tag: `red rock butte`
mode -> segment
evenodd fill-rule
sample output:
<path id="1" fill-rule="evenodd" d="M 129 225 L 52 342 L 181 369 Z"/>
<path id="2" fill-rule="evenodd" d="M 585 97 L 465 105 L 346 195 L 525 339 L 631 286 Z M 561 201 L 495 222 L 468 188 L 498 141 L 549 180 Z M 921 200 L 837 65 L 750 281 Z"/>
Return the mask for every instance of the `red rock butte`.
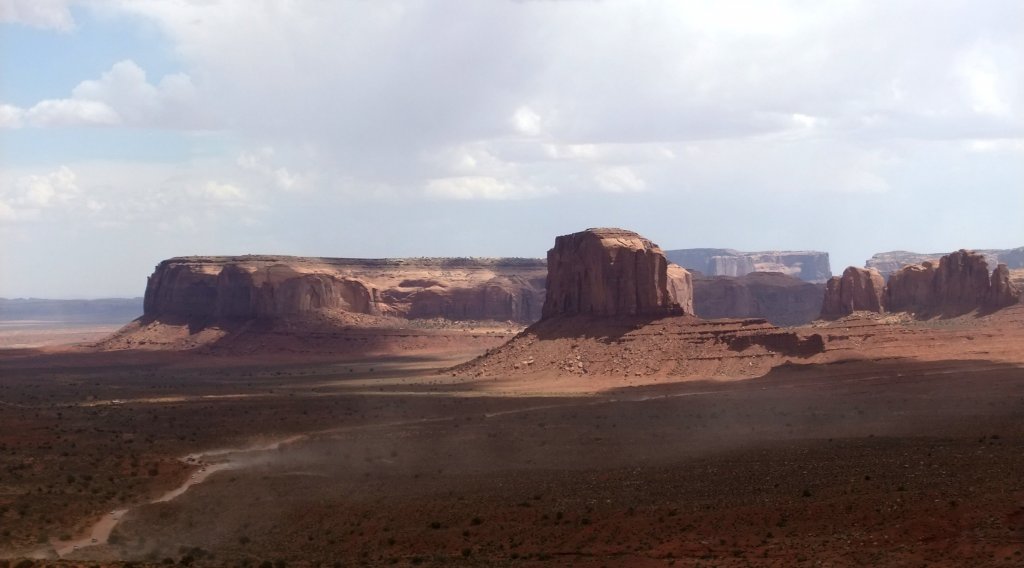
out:
<path id="1" fill-rule="evenodd" d="M 881 274 L 876 269 L 847 268 L 842 278 L 832 278 L 828 283 L 822 309 L 822 318 L 837 318 L 859 311 L 882 313 L 887 312 L 908 312 L 924 317 L 939 315 L 950 316 L 960 315 L 976 310 L 993 310 L 1019 303 L 1022 293 L 1012 281 L 1010 272 L 1005 264 L 999 264 L 990 275 L 985 255 L 974 251 L 960 250 L 942 257 L 937 264 L 931 261 L 904 266 L 892 273 L 883 290 Z"/>
<path id="2" fill-rule="evenodd" d="M 554 247 L 547 254 L 548 271 L 546 285 L 547 294 L 541 315 L 545 319 L 562 315 L 583 315 L 608 317 L 631 316 L 661 316 L 693 314 L 693 286 L 690 274 L 683 268 L 669 264 L 663 252 L 656 244 L 634 232 L 615 228 L 592 228 L 579 232 L 557 237 Z"/>

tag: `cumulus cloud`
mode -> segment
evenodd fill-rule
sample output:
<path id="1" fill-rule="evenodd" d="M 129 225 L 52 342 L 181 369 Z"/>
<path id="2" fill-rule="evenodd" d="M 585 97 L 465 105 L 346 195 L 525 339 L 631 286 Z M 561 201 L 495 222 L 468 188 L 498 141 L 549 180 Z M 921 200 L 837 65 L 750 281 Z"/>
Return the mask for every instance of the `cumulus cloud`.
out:
<path id="1" fill-rule="evenodd" d="M 179 142 L 174 163 L 141 165 L 111 154 L 102 167 L 58 158 L 38 171 L 4 162 L 2 170 L 42 176 L 68 164 L 82 193 L 66 206 L 34 207 L 41 219 L 74 209 L 91 222 L 194 229 L 206 221 L 258 222 L 275 210 L 284 218 L 266 237 L 283 248 L 304 230 L 315 243 L 346 241 L 343 226 L 400 234 L 423 218 L 478 218 L 481 233 L 506 222 L 509 209 L 536 221 L 538 233 L 562 231 L 567 223 L 661 223 L 663 235 L 682 233 L 677 216 L 685 211 L 696 235 L 702 222 L 708 239 L 671 245 L 778 247 L 783 236 L 794 234 L 792 246 L 842 249 L 883 192 L 887 207 L 931 211 L 878 231 L 922 236 L 947 211 L 963 212 L 965 187 L 987 204 L 1019 201 L 1024 137 L 1024 2 L 1013 0 L 909 0 L 902 2 L 763 0 L 604 2 L 420 1 L 310 2 L 106 0 L 75 4 L 104 16 L 79 21 L 80 27 L 101 20 L 147 26 L 182 73 L 150 78 L 131 52 L 101 75 L 63 78 L 77 87 L 29 105 L 4 93 L 0 122 L 5 137 L 63 136 L 65 132 L 25 132 L 30 127 L 57 126 L 174 130 Z M 66 2 L 0 0 L 2 19 L 54 30 L 74 27 Z M 986 206 L 974 228 L 1019 247 L 1024 227 L 1005 209 Z M 26 218 L 26 193 L 7 175 L 0 216 Z M 368 216 L 352 203 L 368 203 L 387 216 Z M 765 236 L 765 218 L 787 229 Z M 757 208 L 740 222 L 740 207 Z"/>
<path id="2" fill-rule="evenodd" d="M 195 95 L 195 88 L 189 76 L 181 73 L 164 76 L 156 85 L 148 82 L 145 71 L 132 60 L 124 60 L 116 63 L 98 79 L 83 81 L 76 86 L 68 98 L 42 100 L 26 109 L 4 104 L 0 106 L 0 128 L 15 128 L 27 125 L 38 127 L 99 126 L 183 126 L 195 123 L 189 114 Z"/>

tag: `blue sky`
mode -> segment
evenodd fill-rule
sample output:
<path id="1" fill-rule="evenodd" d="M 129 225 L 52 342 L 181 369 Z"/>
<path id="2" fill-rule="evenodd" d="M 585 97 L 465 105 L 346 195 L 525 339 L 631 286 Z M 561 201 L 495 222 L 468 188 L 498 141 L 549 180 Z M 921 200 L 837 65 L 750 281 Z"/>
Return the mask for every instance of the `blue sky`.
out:
<path id="1" fill-rule="evenodd" d="M 666 248 L 815 249 L 831 252 L 834 272 L 885 250 L 947 251 L 959 248 L 1006 248 L 1024 245 L 1024 5 L 1013 0 L 928 2 L 674 1 L 445 2 L 382 0 L 371 2 L 255 2 L 239 0 L 0 0 L 0 297 L 92 297 L 140 295 L 155 263 L 176 255 L 267 253 L 326 256 L 543 256 L 555 236 L 593 226 L 620 226 L 641 232 Z"/>

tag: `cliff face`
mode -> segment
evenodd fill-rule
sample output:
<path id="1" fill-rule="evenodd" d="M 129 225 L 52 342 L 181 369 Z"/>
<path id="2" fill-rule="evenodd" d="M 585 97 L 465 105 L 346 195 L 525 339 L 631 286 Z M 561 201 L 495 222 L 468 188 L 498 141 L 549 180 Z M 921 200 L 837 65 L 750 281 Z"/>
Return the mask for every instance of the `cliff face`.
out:
<path id="1" fill-rule="evenodd" d="M 891 311 L 905 311 L 929 314 L 936 313 L 955 315 L 978 309 L 995 309 L 1017 303 L 1020 299 L 1021 293 L 1011 280 L 1009 268 L 1001 264 L 990 275 L 984 254 L 961 250 L 942 257 L 937 266 L 930 262 L 902 267 L 891 275 L 887 289 L 887 304 Z"/>
<path id="2" fill-rule="evenodd" d="M 668 262 L 659 247 L 636 233 L 620 229 L 602 228 L 557 237 L 554 247 L 548 253 L 547 293 L 542 312 L 542 318 L 578 314 L 602 316 L 670 315 L 684 313 L 684 306 L 690 306 L 692 314 L 692 285 L 687 272 L 681 268 L 673 269 L 670 286 Z"/>
<path id="3" fill-rule="evenodd" d="M 236 319 L 263 319 L 343 312 L 409 318 L 443 318 L 455 320 L 509 320 L 526 323 L 538 320 L 544 296 L 543 283 L 545 268 L 544 261 L 529 259 L 340 259 L 246 256 L 242 257 L 191 257 L 170 259 L 159 264 L 148 282 L 144 302 L 145 315 L 149 317 L 171 316 L 193 320 Z"/>
<path id="4" fill-rule="evenodd" d="M 694 309 L 697 316 L 710 319 L 727 318 L 764 318 L 776 325 L 791 326 L 805 324 L 817 318 L 821 309 L 825 285 L 805 282 L 785 274 L 769 272 L 753 272 L 740 277 L 719 276 L 711 277 L 695 277 L 694 282 Z"/>
<path id="5" fill-rule="evenodd" d="M 890 251 L 876 254 L 866 261 L 865 266 L 869 268 L 874 268 L 887 278 L 901 268 L 909 265 L 922 264 L 926 262 L 938 263 L 939 259 L 947 253 L 920 253 L 905 251 Z M 976 250 L 972 252 L 982 255 L 989 266 L 997 266 L 1005 263 L 1010 270 L 1024 269 L 1024 246 L 1013 249 L 992 249 Z"/>
<path id="6" fill-rule="evenodd" d="M 929 261 L 902 267 L 891 275 L 878 302 L 873 291 L 882 279 L 875 269 L 847 268 L 841 281 L 832 278 L 828 285 L 822 311 L 822 318 L 840 317 L 856 310 L 902 312 L 910 312 L 924 316 L 941 315 L 955 316 L 979 309 L 997 309 L 1019 302 L 1022 294 L 1013 281 L 1011 273 L 1005 265 L 998 265 L 990 276 L 984 254 L 961 250 L 942 257 L 937 263 Z M 863 288 L 864 274 L 873 274 L 872 294 L 859 297 L 856 291 Z M 851 284 L 847 284 L 847 275 L 851 275 Z"/>
<path id="7" fill-rule="evenodd" d="M 841 277 L 832 277 L 826 284 L 825 294 L 821 307 L 821 318 L 838 318 L 859 311 L 884 312 L 884 292 L 885 282 L 879 272 L 873 269 L 865 269 L 854 267 L 848 267 Z"/>
<path id="8" fill-rule="evenodd" d="M 744 252 L 728 249 L 679 249 L 664 252 L 668 260 L 690 270 L 698 271 L 708 276 L 729 276 L 738 277 L 753 272 L 780 272 L 809 282 L 824 283 L 831 275 L 828 253 L 813 251 L 778 251 Z"/>

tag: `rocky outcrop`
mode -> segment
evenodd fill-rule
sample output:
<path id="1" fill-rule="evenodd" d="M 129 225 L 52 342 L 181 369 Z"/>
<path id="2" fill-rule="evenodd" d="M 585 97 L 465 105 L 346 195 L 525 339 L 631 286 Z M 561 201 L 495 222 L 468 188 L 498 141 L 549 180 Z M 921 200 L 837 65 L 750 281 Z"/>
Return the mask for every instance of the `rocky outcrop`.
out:
<path id="1" fill-rule="evenodd" d="M 683 249 L 664 251 L 668 260 L 690 270 L 698 271 L 708 276 L 727 276 L 738 277 L 753 272 L 780 272 L 808 282 L 823 283 L 831 277 L 829 253 L 813 251 L 778 251 L 744 252 L 728 249 L 701 248 L 699 249 Z"/>
<path id="2" fill-rule="evenodd" d="M 890 276 L 882 297 L 876 298 L 873 290 L 880 289 L 881 276 L 876 270 L 851 267 L 846 270 L 841 281 L 835 278 L 829 281 L 822 310 L 822 318 L 840 317 L 859 310 L 879 312 L 909 312 L 924 318 L 937 315 L 954 316 L 977 310 L 993 310 L 1020 302 L 1021 293 L 1006 265 L 999 265 L 990 275 L 984 255 L 973 251 L 961 250 L 944 256 L 937 262 L 928 261 L 902 267 Z M 873 274 L 870 294 L 858 294 L 867 273 Z M 846 283 L 847 275 L 852 277 L 851 284 Z"/>
<path id="3" fill-rule="evenodd" d="M 841 277 L 832 277 L 826 284 L 826 288 L 821 310 L 821 317 L 825 319 L 839 318 L 857 311 L 884 312 L 884 291 L 885 283 L 883 278 L 877 270 L 848 267 Z"/>
<path id="4" fill-rule="evenodd" d="M 170 259 L 159 264 L 148 282 L 144 302 L 146 317 L 171 317 L 198 321 L 228 319 L 269 319 L 349 313 L 414 319 L 425 318 L 442 318 L 454 320 L 508 320 L 527 323 L 538 320 L 543 302 L 544 262 L 532 259 L 344 259 L 254 256 L 236 257 L 187 257 Z"/>
<path id="5" fill-rule="evenodd" d="M 597 228 L 557 237 L 554 248 L 548 251 L 547 293 L 542 312 L 543 319 L 561 315 L 624 316 L 661 316 L 686 313 L 684 305 L 692 312 L 692 283 L 687 272 L 681 268 L 672 270 L 671 285 L 669 275 L 669 264 L 660 248 L 649 240 L 631 231 L 611 228 Z"/>
<path id="6" fill-rule="evenodd" d="M 942 257 L 937 265 L 931 262 L 906 266 L 893 273 L 887 286 L 886 297 L 887 305 L 890 311 L 903 311 L 929 315 L 958 315 L 978 309 L 996 309 L 1017 303 L 1020 299 L 1021 293 L 1011 280 L 1009 269 L 1002 263 L 990 274 L 985 256 L 977 252 L 961 250 Z"/>
<path id="7" fill-rule="evenodd" d="M 783 326 L 793 326 L 807 323 L 817 318 L 821 310 L 825 285 L 806 282 L 784 274 L 772 272 L 754 272 L 740 277 L 720 276 L 710 277 L 694 276 L 694 311 L 697 316 L 710 319 L 731 318 L 765 318 L 773 324 Z"/>
<path id="8" fill-rule="evenodd" d="M 938 263 L 939 259 L 947 253 L 920 253 L 905 251 L 891 251 L 876 254 L 866 261 L 865 266 L 869 268 L 875 268 L 886 278 L 904 266 L 919 264 L 926 262 Z M 1010 270 L 1024 269 L 1024 246 L 1013 249 L 993 249 L 975 250 L 974 252 L 983 256 L 990 267 L 1005 263 Z"/>

